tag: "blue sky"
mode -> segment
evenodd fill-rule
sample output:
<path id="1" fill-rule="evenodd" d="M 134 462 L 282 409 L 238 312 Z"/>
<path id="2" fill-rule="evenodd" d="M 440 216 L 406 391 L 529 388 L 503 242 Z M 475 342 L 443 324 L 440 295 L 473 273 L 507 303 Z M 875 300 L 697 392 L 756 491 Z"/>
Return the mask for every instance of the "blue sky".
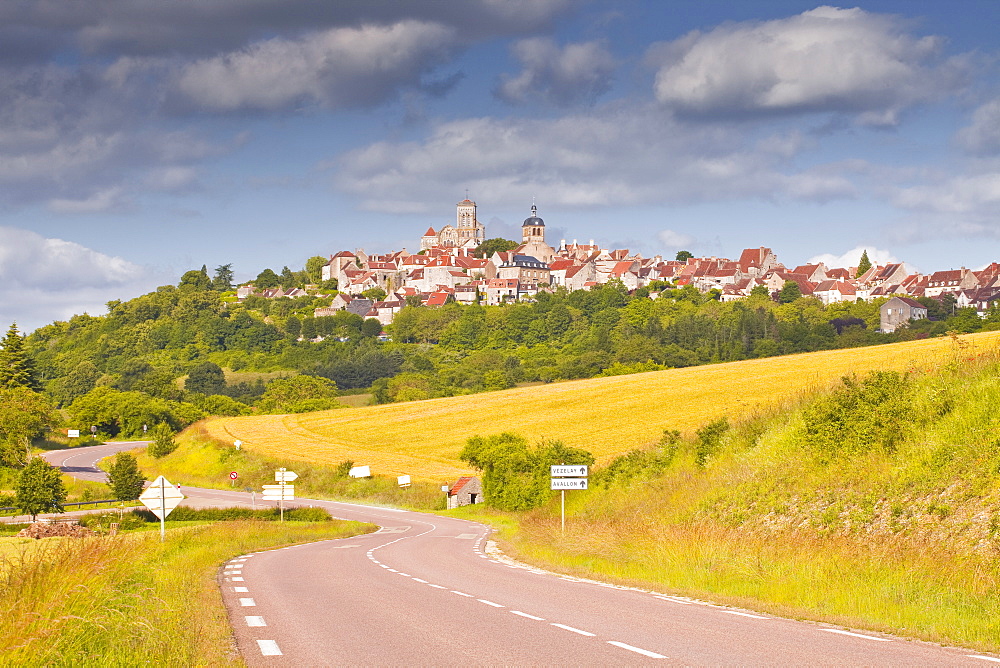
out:
<path id="1" fill-rule="evenodd" d="M 454 205 L 469 193 L 490 236 L 515 236 L 534 198 L 552 241 L 579 239 L 671 257 L 679 250 L 734 257 L 745 247 L 768 246 L 790 267 L 819 258 L 844 265 L 868 250 L 873 259 L 902 261 L 922 272 L 1000 261 L 1000 45 L 995 33 L 1000 11 L 996 2 L 876 2 L 838 6 L 789 1 L 727 3 L 681 0 L 452 0 L 304 2 L 275 0 L 168 3 L 145 0 L 94 0 L 84 3 L 38 1 L 0 3 L 0 322 L 16 321 L 25 330 L 81 312 L 103 313 L 105 301 L 134 296 L 176 279 L 187 269 L 233 263 L 238 280 L 344 249 L 416 249 L 423 230 L 454 222 Z"/>

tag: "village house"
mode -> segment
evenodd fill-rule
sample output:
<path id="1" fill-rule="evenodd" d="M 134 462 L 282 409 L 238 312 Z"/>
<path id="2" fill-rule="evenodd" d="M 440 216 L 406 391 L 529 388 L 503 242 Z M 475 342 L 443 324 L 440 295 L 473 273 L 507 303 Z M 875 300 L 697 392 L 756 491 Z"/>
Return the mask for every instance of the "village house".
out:
<path id="1" fill-rule="evenodd" d="M 893 332 L 901 326 L 907 325 L 910 321 L 927 318 L 928 310 L 918 301 L 905 297 L 896 296 L 891 298 L 880 307 L 880 331 L 887 333 Z"/>
<path id="2" fill-rule="evenodd" d="M 448 490 L 447 508 L 451 509 L 467 505 L 483 502 L 482 486 L 479 478 L 471 476 L 462 476 Z"/>

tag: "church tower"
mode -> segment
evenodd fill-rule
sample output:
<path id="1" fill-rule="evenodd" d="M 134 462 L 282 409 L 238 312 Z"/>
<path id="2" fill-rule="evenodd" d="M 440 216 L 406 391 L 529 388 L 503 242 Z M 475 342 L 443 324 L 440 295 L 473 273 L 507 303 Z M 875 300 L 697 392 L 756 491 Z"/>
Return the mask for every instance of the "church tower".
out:
<path id="1" fill-rule="evenodd" d="M 471 246 L 479 246 L 485 239 L 485 226 L 479 223 L 476 216 L 476 203 L 467 198 L 457 204 L 457 223 L 456 227 L 458 232 L 459 244 L 464 245 L 471 241 Z"/>
<path id="2" fill-rule="evenodd" d="M 554 260 L 554 250 L 545 243 L 545 225 L 543 220 L 537 216 L 537 208 L 533 202 L 531 209 L 531 216 L 525 219 L 522 225 L 522 245 L 515 251 L 522 254 L 531 256 L 547 264 Z"/>

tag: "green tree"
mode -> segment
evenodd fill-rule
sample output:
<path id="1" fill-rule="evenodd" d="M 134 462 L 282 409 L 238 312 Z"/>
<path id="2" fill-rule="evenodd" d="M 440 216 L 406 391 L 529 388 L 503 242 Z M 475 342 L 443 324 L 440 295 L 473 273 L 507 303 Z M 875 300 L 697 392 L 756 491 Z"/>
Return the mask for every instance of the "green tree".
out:
<path id="1" fill-rule="evenodd" d="M 83 360 L 69 373 L 55 380 L 51 385 L 49 389 L 52 396 L 63 405 L 68 404 L 76 398 L 85 394 L 94 388 L 101 374 L 94 363 L 89 360 Z"/>
<path id="2" fill-rule="evenodd" d="M 387 295 L 386 291 L 382 287 L 375 286 L 364 291 L 360 294 L 365 298 L 374 301 L 381 301 L 385 299 Z"/>
<path id="3" fill-rule="evenodd" d="M 674 259 L 679 262 L 685 262 L 689 259 L 693 258 L 694 256 L 692 252 L 686 250 L 678 251 Z"/>
<path id="4" fill-rule="evenodd" d="M 215 275 L 211 282 L 212 289 L 219 291 L 224 291 L 231 290 L 233 286 L 234 273 L 232 268 L 234 264 L 230 263 L 215 268 Z"/>
<path id="5" fill-rule="evenodd" d="M 147 447 L 147 451 L 150 456 L 158 459 L 167 456 L 177 449 L 177 444 L 174 438 L 174 432 L 167 423 L 159 423 L 153 429 L 151 433 L 153 440 Z"/>
<path id="6" fill-rule="evenodd" d="M 340 406 L 336 399 L 338 386 L 332 380 L 317 376 L 297 375 L 291 377 L 275 379 L 269 383 L 258 405 L 262 412 L 275 414 L 288 413 L 297 413 L 336 408 Z"/>
<path id="7" fill-rule="evenodd" d="M 801 290 L 799 286 L 794 280 L 786 280 L 778 296 L 778 302 L 782 304 L 787 304 L 793 302 L 802 296 Z"/>
<path id="8" fill-rule="evenodd" d="M 36 391 L 40 389 L 35 373 L 34 364 L 25 347 L 24 339 L 18 331 L 16 323 L 12 323 L 0 345 L 0 384 L 0 388 L 25 387 Z"/>
<path id="9" fill-rule="evenodd" d="M 759 297 L 770 298 L 770 291 L 766 285 L 761 284 L 755 286 L 751 291 L 749 296 L 754 297 Z"/>
<path id="10" fill-rule="evenodd" d="M 297 278 L 288 266 L 283 266 L 279 279 L 279 283 L 281 287 L 288 289 L 296 286 L 297 282 Z"/>
<path id="11" fill-rule="evenodd" d="M 194 366 L 190 371 L 184 385 L 186 391 L 208 395 L 222 394 L 226 387 L 226 381 L 224 373 L 220 366 L 210 361 L 205 361 Z"/>
<path id="12" fill-rule="evenodd" d="M 322 271 L 329 261 L 321 256 L 314 256 L 307 259 L 304 269 L 309 283 L 319 285 L 322 281 Z"/>
<path id="13" fill-rule="evenodd" d="M 197 291 L 208 290 L 212 283 L 204 270 L 191 270 L 184 273 L 179 281 L 178 288 L 182 290 Z"/>
<path id="14" fill-rule="evenodd" d="M 869 258 L 866 250 L 864 250 L 860 259 L 856 274 L 856 278 L 859 277 L 869 270 L 873 266 Z"/>
<path id="15" fill-rule="evenodd" d="M 24 465 L 27 460 L 31 440 L 58 424 L 56 409 L 46 397 L 25 387 L 0 388 L 0 464 L 11 467 Z"/>
<path id="16" fill-rule="evenodd" d="M 136 458 L 131 454 L 122 452 L 115 455 L 111 465 L 107 472 L 107 483 L 115 499 L 121 501 L 129 501 L 138 499 L 143 490 L 145 479 L 138 467 Z"/>
<path id="17" fill-rule="evenodd" d="M 271 269 L 267 268 L 260 272 L 254 281 L 255 288 L 263 290 L 264 289 L 278 287 L 280 284 L 280 280 L 277 274 Z"/>
<path id="18" fill-rule="evenodd" d="M 502 238 L 492 238 L 483 241 L 473 252 L 473 255 L 478 258 L 488 258 L 497 252 L 504 252 L 511 251 L 517 248 L 520 244 L 514 241 Z"/>
<path id="19" fill-rule="evenodd" d="M 31 517 L 34 522 L 39 513 L 50 512 L 64 512 L 63 504 L 66 498 L 66 490 L 62 481 L 60 471 L 40 457 L 33 457 L 27 463 L 19 475 L 16 486 L 16 504 L 21 511 Z"/>

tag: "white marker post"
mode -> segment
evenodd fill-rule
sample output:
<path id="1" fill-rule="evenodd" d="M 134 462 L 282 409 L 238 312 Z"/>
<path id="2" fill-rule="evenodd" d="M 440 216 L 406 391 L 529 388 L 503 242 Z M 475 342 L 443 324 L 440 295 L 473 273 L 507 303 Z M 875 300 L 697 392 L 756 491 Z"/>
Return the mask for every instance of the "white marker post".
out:
<path id="1" fill-rule="evenodd" d="M 570 489 L 586 490 L 588 486 L 588 465 L 551 465 L 550 470 L 550 490 L 561 490 L 561 528 L 563 535 L 565 532 L 565 490 Z"/>

